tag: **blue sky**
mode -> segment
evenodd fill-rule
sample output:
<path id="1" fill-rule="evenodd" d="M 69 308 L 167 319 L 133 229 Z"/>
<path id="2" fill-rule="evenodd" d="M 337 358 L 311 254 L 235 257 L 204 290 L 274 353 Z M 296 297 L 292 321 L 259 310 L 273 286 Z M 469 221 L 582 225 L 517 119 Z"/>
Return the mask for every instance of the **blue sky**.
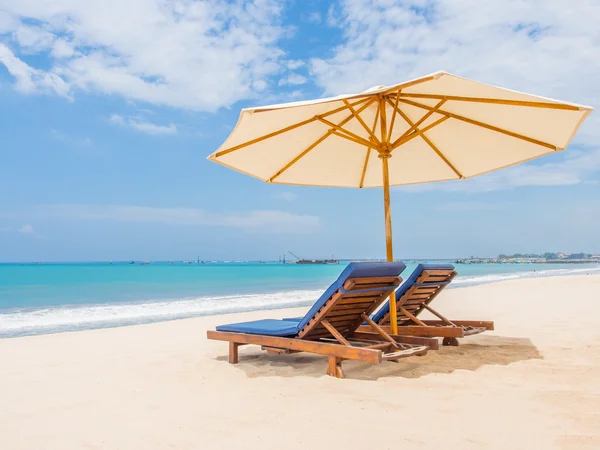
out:
<path id="1" fill-rule="evenodd" d="M 205 160 L 226 139 L 243 107 L 360 91 L 375 85 L 395 83 L 439 70 L 514 89 L 593 106 L 600 106 L 600 28 L 600 5 L 595 1 L 545 2 L 499 1 L 428 1 L 352 0 L 338 2 L 257 0 L 250 2 L 133 0 L 129 1 L 5 0 L 0 7 L 0 193 L 0 261 L 159 259 L 273 259 L 288 249 L 303 256 L 384 257 L 382 197 L 380 190 L 330 189 L 268 185 Z M 600 122 L 593 112 L 567 151 L 467 181 L 392 188 L 392 210 L 397 258 L 495 255 L 501 252 L 600 251 L 597 229 L 600 222 Z"/>

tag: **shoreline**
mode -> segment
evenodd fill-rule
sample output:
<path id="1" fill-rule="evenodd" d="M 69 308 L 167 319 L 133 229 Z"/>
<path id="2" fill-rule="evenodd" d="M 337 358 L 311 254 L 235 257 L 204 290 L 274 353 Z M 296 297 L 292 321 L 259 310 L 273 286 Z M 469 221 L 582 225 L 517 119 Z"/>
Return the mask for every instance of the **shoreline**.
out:
<path id="1" fill-rule="evenodd" d="M 293 290 L 269 293 L 244 294 L 221 296 L 204 296 L 180 299 L 151 300 L 128 302 L 113 302 L 19 308 L 0 310 L 0 340 L 20 337 L 44 335 L 100 329 L 108 329 L 189 319 L 252 312 L 286 310 L 309 307 L 323 293 L 324 289 Z M 580 269 L 562 269 L 477 275 L 459 277 L 448 287 L 449 291 L 477 286 L 482 286 L 518 280 L 560 278 L 575 276 L 593 276 L 600 273 L 600 266 Z"/>
<path id="2" fill-rule="evenodd" d="M 206 331 L 219 324 L 304 313 L 307 307 L 200 317 L 139 325 L 13 338 L 0 340 L 0 359 L 6 365 L 0 376 L 4 400 L 0 405 L 0 447 L 15 450 L 45 448 L 78 449 L 82 448 L 209 449 L 238 448 L 260 449 L 295 448 L 321 447 L 335 428 L 337 445 L 354 448 L 368 445 L 379 448 L 396 448 L 399 444 L 420 448 L 508 448 L 589 449 L 600 447 L 600 385 L 600 336 L 598 330 L 600 275 L 581 275 L 531 279 L 521 279 L 444 291 L 435 301 L 435 308 L 452 320 L 494 320 L 497 330 L 462 339 L 460 347 L 443 347 L 422 357 L 407 358 L 398 364 L 386 363 L 376 365 L 345 360 L 346 379 L 340 380 L 325 376 L 326 358 L 311 354 L 269 355 L 254 346 L 241 347 L 239 365 L 227 364 L 227 343 L 206 340 Z M 396 430 L 400 422 L 401 430 L 391 434 L 379 430 Z"/>

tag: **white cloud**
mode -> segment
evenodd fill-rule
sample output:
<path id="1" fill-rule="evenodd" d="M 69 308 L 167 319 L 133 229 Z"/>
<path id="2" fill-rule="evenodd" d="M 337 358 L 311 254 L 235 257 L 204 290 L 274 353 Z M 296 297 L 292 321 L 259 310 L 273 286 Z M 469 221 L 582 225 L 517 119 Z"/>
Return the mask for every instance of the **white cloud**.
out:
<path id="1" fill-rule="evenodd" d="M 600 67 L 600 29 L 597 25 L 597 19 L 600 15 L 600 3 L 594 0 L 580 0 L 567 4 L 560 0 L 540 2 L 515 0 L 492 0 L 482 3 L 475 0 L 406 1 L 380 0 L 343 0 L 341 10 L 332 9 L 331 13 L 344 34 L 345 42 L 335 49 L 330 59 L 313 59 L 310 64 L 311 72 L 328 94 L 359 91 L 375 85 L 395 83 L 442 69 L 478 80 L 538 94 L 587 104 L 600 102 L 600 89 L 597 83 L 597 74 Z"/>
<path id="2" fill-rule="evenodd" d="M 289 60 L 286 65 L 289 70 L 295 70 L 305 65 L 305 62 L 301 60 Z"/>
<path id="3" fill-rule="evenodd" d="M 299 74 L 292 73 L 280 79 L 278 84 L 279 86 L 288 85 L 299 85 L 304 84 L 308 81 L 307 78 Z"/>
<path id="4" fill-rule="evenodd" d="M 23 50 L 28 53 L 36 53 L 48 50 L 52 45 L 55 38 L 55 35 L 39 27 L 24 26 L 20 26 L 13 32 L 13 36 Z"/>
<path id="5" fill-rule="evenodd" d="M 186 108 L 211 111 L 243 99 L 255 98 L 280 73 L 283 53 L 276 44 L 286 31 L 280 24 L 282 3 L 275 0 L 259 0 L 226 2 L 215 0 L 198 2 L 187 0 L 167 2 L 160 0 L 143 0 L 124 2 L 120 0 L 55 0 L 43 2 L 31 0 L 4 0 L 0 27 L 3 40 L 20 52 L 41 52 L 50 56 L 50 67 L 30 66 L 3 44 L 0 48 L 0 60 L 16 80 L 16 88 L 24 92 L 55 92 L 61 95 L 80 90 L 120 95 L 129 99 Z"/>
<path id="6" fill-rule="evenodd" d="M 32 225 L 28 224 L 25 224 L 21 226 L 18 231 L 23 234 L 32 234 L 34 233 L 34 229 Z"/>
<path id="7" fill-rule="evenodd" d="M 297 194 L 291 192 L 287 192 L 283 191 L 285 192 L 278 192 L 272 195 L 273 199 L 283 200 L 289 202 L 293 201 L 294 200 L 298 197 Z"/>
<path id="8" fill-rule="evenodd" d="M 328 95 L 360 91 L 375 85 L 396 83 L 439 70 L 444 70 L 480 81 L 536 94 L 600 107 L 600 85 L 597 80 L 600 69 L 600 28 L 597 24 L 600 13 L 600 2 L 593 0 L 580 0 L 568 3 L 558 0 L 540 2 L 516 0 L 492 0 L 484 2 L 473 0 L 405 1 L 383 0 L 342 0 L 339 6 L 332 6 L 328 13 L 328 24 L 341 28 L 344 38 L 342 44 L 335 48 L 330 58 L 315 58 L 310 61 L 309 72 Z M 528 185 L 559 185 L 580 183 L 600 170 L 598 142 L 600 138 L 600 116 L 596 111 L 585 122 L 573 142 L 574 146 L 583 145 L 584 151 L 563 163 L 525 164 L 466 181 L 431 184 L 407 189 L 491 190 Z M 570 147 L 566 155 L 574 153 Z"/>
<path id="9" fill-rule="evenodd" d="M 34 93 L 55 93 L 62 96 L 69 97 L 69 93 L 70 87 L 61 77 L 54 73 L 46 72 L 42 70 L 34 69 L 17 57 L 14 54 L 6 45 L 0 43 L 0 63 L 4 64 L 7 70 L 15 78 L 15 89 L 21 92 L 29 94 Z"/>
<path id="10" fill-rule="evenodd" d="M 58 39 L 54 41 L 51 52 L 52 57 L 59 59 L 62 58 L 68 58 L 74 55 L 75 51 L 71 43 L 63 39 Z"/>
<path id="11" fill-rule="evenodd" d="M 319 226 L 319 218 L 311 215 L 300 215 L 278 210 L 256 210 L 240 212 L 214 213 L 194 208 L 165 208 L 125 205 L 44 205 L 36 208 L 32 213 L 41 215 L 46 218 L 70 220 L 89 220 L 125 222 L 157 222 L 178 225 L 202 225 L 237 228 L 251 231 L 271 233 L 303 233 L 312 231 Z"/>
<path id="12" fill-rule="evenodd" d="M 159 125 L 145 121 L 139 118 L 132 117 L 126 118 L 117 114 L 113 114 L 109 117 L 109 121 L 120 126 L 126 126 L 143 133 L 154 135 L 169 134 L 176 134 L 178 131 L 176 125 L 172 124 L 166 125 Z"/>

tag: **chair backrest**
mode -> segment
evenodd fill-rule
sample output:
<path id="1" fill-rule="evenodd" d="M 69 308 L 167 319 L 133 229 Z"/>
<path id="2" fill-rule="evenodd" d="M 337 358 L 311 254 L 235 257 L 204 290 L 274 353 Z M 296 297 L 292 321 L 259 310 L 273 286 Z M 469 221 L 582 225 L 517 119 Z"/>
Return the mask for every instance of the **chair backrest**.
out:
<path id="1" fill-rule="evenodd" d="M 329 287 L 298 324 L 299 338 L 314 340 L 325 338 L 335 338 L 329 330 L 321 322 L 325 320 L 339 332 L 343 337 L 347 337 L 355 331 L 363 322 L 362 314 L 369 315 L 379 307 L 385 300 L 401 283 L 400 273 L 406 268 L 404 263 L 352 263 L 347 266 L 336 281 Z"/>
<path id="2" fill-rule="evenodd" d="M 397 322 L 399 326 L 414 324 L 410 318 L 400 309 L 402 307 L 414 316 L 418 316 L 425 307 L 423 305 L 429 305 L 435 298 L 452 280 L 457 274 L 452 264 L 419 264 L 410 276 L 396 292 L 397 312 Z M 386 302 L 380 310 L 378 310 L 372 318 L 377 324 L 386 325 L 390 323 L 389 302 Z"/>

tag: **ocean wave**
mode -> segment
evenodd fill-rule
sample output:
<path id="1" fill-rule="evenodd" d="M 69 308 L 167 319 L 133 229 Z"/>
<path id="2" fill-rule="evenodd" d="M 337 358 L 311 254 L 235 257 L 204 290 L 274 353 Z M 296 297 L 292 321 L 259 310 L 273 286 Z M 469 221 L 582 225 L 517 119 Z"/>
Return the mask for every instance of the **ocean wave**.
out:
<path id="1" fill-rule="evenodd" d="M 298 290 L 285 292 L 223 296 L 208 296 L 175 300 L 157 300 L 140 302 L 93 304 L 39 308 L 30 308 L 12 309 L 0 311 L 0 338 L 61 332 L 139 324 L 193 317 L 259 310 L 287 308 L 311 305 L 321 294 L 324 290 Z M 452 282 L 451 287 L 457 288 L 516 279 L 555 276 L 573 275 L 587 273 L 600 273 L 600 267 L 535 270 L 520 272 L 490 274 L 471 276 L 460 276 Z"/>
<path id="2" fill-rule="evenodd" d="M 11 337 L 117 326 L 129 325 L 209 315 L 215 315 L 246 311 L 288 308 L 313 304 L 323 291 L 293 291 L 276 293 L 188 298 L 177 300 L 151 301 L 119 304 L 90 304 L 78 306 L 65 306 L 30 309 L 13 309 L 0 312 L 0 337 Z"/>

